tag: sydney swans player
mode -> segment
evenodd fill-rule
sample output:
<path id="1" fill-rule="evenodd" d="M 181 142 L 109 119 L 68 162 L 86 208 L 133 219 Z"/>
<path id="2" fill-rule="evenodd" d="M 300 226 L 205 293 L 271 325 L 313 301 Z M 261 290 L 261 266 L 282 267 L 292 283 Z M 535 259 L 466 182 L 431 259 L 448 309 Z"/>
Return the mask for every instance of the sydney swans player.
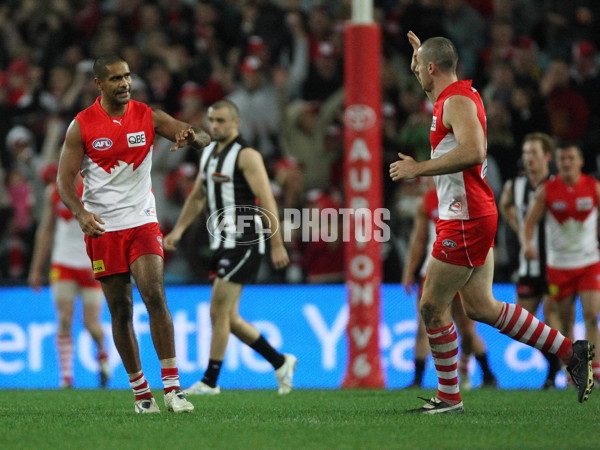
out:
<path id="1" fill-rule="evenodd" d="M 94 64 L 95 83 L 101 94 L 92 106 L 79 113 L 69 127 L 61 155 L 57 180 L 58 190 L 63 201 L 75 216 L 85 234 L 87 251 L 92 263 L 95 276 L 101 283 L 111 313 L 114 342 L 128 374 L 135 399 L 135 412 L 150 413 L 160 412 L 142 370 L 138 348 L 132 324 L 132 274 L 148 311 L 152 339 L 160 362 L 167 410 L 178 412 L 188 412 L 194 409 L 181 392 L 175 354 L 173 324 L 164 293 L 162 235 L 158 226 L 150 176 L 153 143 L 156 133 L 173 141 L 172 151 L 187 145 L 201 149 L 211 141 L 206 133 L 174 118 L 162 111 L 153 109 L 142 103 L 130 99 L 131 75 L 128 64 L 118 55 L 110 54 L 98 58 Z M 83 204 L 79 199 L 74 183 L 79 170 L 84 177 Z"/>

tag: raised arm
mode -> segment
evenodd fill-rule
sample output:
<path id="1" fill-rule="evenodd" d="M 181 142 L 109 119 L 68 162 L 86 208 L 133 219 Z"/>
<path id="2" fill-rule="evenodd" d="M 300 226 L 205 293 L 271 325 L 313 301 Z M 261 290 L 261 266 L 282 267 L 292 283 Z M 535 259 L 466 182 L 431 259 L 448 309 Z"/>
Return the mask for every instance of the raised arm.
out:
<path id="1" fill-rule="evenodd" d="M 211 141 L 210 137 L 206 132 L 199 128 L 195 128 L 188 124 L 178 120 L 161 110 L 153 109 L 153 120 L 155 129 L 158 134 L 176 143 L 170 148 L 170 152 L 182 147 L 190 145 L 198 149 L 202 148 L 208 145 Z"/>
<path id="2" fill-rule="evenodd" d="M 185 231 L 206 207 L 206 198 L 203 186 L 202 174 L 200 171 L 196 178 L 194 186 L 192 190 L 186 199 L 176 223 L 172 231 L 164 237 L 164 248 L 167 250 L 175 250 L 176 247 Z"/>
<path id="3" fill-rule="evenodd" d="M 272 192 L 267 173 L 262 157 L 258 151 L 250 148 L 244 148 L 240 153 L 238 161 L 238 165 L 254 194 L 258 198 L 260 207 L 266 210 L 271 226 L 272 235 L 271 240 L 271 258 L 275 268 L 280 269 L 286 266 L 289 262 L 289 258 L 283 242 L 279 221 L 278 209 Z"/>
<path id="4" fill-rule="evenodd" d="M 412 30 L 407 33 L 408 40 L 410 44 L 413 49 L 413 52 L 411 60 L 411 70 L 417 79 L 419 80 L 416 70 L 418 65 L 417 57 L 419 49 L 421 45 L 421 41 Z M 430 100 L 434 103 L 435 99 L 433 93 L 425 91 L 425 93 Z"/>
<path id="5" fill-rule="evenodd" d="M 104 229 L 101 225 L 105 223 L 100 217 L 84 209 L 75 186 L 75 181 L 81 167 L 84 151 L 79 123 L 74 119 L 69 126 L 60 156 L 57 178 L 57 188 L 60 196 L 63 202 L 73 214 L 78 221 L 80 226 L 84 233 L 92 237 L 96 237 L 104 234 Z"/>

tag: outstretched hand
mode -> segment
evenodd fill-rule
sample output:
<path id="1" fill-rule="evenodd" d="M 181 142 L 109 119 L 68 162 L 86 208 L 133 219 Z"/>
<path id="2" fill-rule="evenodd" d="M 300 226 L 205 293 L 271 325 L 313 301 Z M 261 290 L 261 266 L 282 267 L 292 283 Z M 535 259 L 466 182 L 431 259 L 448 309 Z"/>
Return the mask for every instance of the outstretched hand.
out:
<path id="1" fill-rule="evenodd" d="M 175 151 L 180 148 L 190 145 L 195 142 L 196 138 L 196 134 L 194 129 L 191 126 L 185 129 L 178 132 L 175 136 L 175 142 L 173 146 L 171 146 L 170 150 L 171 152 Z"/>
<path id="2" fill-rule="evenodd" d="M 181 233 L 179 233 L 174 230 L 173 231 L 167 234 L 163 239 L 163 245 L 164 249 L 168 251 L 172 251 L 176 250 L 176 245 L 180 242 L 181 238 Z"/>
<path id="3" fill-rule="evenodd" d="M 421 46 L 421 42 L 420 40 L 413 31 L 409 31 L 407 34 L 408 39 L 414 51 L 417 51 L 420 46 Z"/>
<path id="4" fill-rule="evenodd" d="M 417 52 L 421 45 L 421 41 L 420 40 L 413 31 L 409 31 L 407 34 L 408 38 L 408 40 L 413 49 L 413 55 L 411 61 L 411 71 L 414 72 L 417 66 Z"/>
<path id="5" fill-rule="evenodd" d="M 273 245 L 271 249 L 271 259 L 273 264 L 276 269 L 281 269 L 285 267 L 289 264 L 289 257 L 287 251 L 283 245 L 279 246 Z"/>
<path id="6" fill-rule="evenodd" d="M 390 164 L 390 168 L 389 172 L 391 177 L 393 181 L 398 181 L 402 179 L 407 179 L 414 178 L 419 176 L 418 167 L 419 163 L 410 156 L 398 152 L 399 160 Z"/>

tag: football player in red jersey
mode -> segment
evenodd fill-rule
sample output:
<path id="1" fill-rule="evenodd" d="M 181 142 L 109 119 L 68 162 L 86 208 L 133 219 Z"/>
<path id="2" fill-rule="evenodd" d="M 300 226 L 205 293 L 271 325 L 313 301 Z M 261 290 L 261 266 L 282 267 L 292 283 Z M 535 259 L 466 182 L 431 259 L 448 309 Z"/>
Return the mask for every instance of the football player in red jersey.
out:
<path id="1" fill-rule="evenodd" d="M 171 151 L 190 145 L 196 148 L 202 148 L 211 142 L 207 133 L 175 119 L 166 113 L 131 99 L 132 80 L 129 66 L 118 54 L 107 54 L 94 61 L 93 72 L 100 95 L 93 105 L 78 114 L 68 128 L 59 163 L 57 186 L 62 200 L 75 216 L 86 236 L 86 244 L 96 278 L 100 281 L 111 313 L 113 338 L 128 375 L 135 398 L 135 412 L 150 413 L 160 412 L 142 370 L 138 346 L 133 328 L 132 275 L 148 312 L 153 343 L 160 362 L 167 410 L 175 412 L 191 412 L 193 407 L 181 392 L 175 352 L 173 323 L 166 301 L 164 289 L 162 235 L 158 225 L 150 174 L 154 136 L 158 134 L 174 142 Z M 80 170 L 84 178 L 82 202 L 75 188 L 74 180 Z"/>

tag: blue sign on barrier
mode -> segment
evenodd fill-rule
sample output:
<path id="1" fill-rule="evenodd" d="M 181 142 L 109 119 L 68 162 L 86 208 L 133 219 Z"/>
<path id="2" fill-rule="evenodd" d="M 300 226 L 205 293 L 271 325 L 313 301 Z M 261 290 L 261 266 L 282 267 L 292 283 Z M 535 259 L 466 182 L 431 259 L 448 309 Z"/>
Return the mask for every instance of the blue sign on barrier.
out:
<path id="1" fill-rule="evenodd" d="M 295 377 L 295 386 L 299 388 L 339 388 L 346 370 L 347 352 L 345 329 L 348 313 L 345 287 L 341 285 L 257 286 L 244 287 L 240 308 L 241 315 L 254 324 L 277 349 L 297 355 L 299 361 Z M 27 288 L 2 288 L 0 292 L 3 303 L 3 311 L 0 317 L 0 388 L 56 388 L 59 382 L 57 353 L 55 347 L 56 329 L 54 308 L 48 288 L 37 293 Z M 174 323 L 178 363 L 182 385 L 186 387 L 202 377 L 209 356 L 210 328 L 209 306 L 210 286 L 167 286 L 167 297 Z M 399 285 L 384 285 L 382 291 L 381 349 L 387 388 L 401 388 L 412 382 L 414 334 L 416 330 L 415 299 L 407 296 Z M 512 340 L 486 325 L 478 324 L 477 329 L 487 345 L 491 367 L 503 388 L 538 388 L 543 382 L 546 370 L 546 361 L 538 351 Z M 252 350 L 231 336 L 219 383 L 222 388 L 249 389 L 276 388 L 272 367 Z M 79 304 L 76 308 L 73 333 L 75 348 L 74 362 L 75 388 L 94 388 L 98 386 L 97 366 L 94 343 L 83 327 Z M 144 372 L 153 388 L 161 388 L 160 368 L 152 343 L 146 310 L 134 288 L 134 324 L 138 338 Z M 102 319 L 114 373 L 108 387 L 123 389 L 128 388 L 127 376 L 112 342 L 109 312 L 105 306 Z M 494 290 L 496 297 L 505 301 L 514 301 L 515 291 L 513 285 L 495 285 Z M 427 387 L 436 387 L 436 375 L 430 358 L 424 380 Z M 472 383 L 477 386 L 482 380 L 477 364 L 471 361 Z M 581 314 L 578 306 L 575 336 L 580 337 L 584 335 Z M 564 377 L 557 382 L 564 385 Z"/>

